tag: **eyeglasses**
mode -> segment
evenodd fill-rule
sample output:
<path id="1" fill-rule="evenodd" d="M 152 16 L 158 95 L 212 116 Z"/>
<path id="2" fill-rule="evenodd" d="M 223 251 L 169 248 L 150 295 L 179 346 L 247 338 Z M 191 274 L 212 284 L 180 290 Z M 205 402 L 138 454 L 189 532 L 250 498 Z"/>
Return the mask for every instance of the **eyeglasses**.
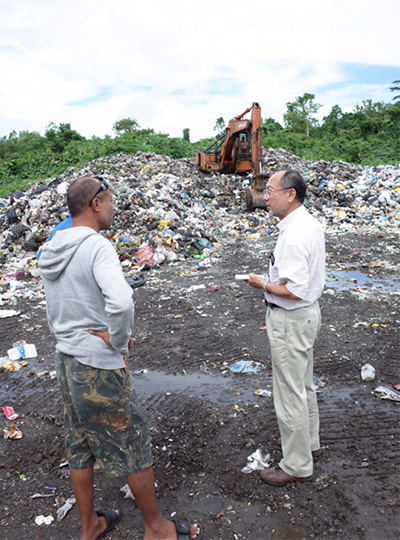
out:
<path id="1" fill-rule="evenodd" d="M 295 189 L 295 188 L 291 186 L 292 187 L 287 187 L 280 189 L 272 189 L 265 187 L 263 190 L 263 196 L 267 197 L 269 198 L 272 193 L 274 193 L 290 189 Z"/>
<path id="2" fill-rule="evenodd" d="M 99 187 L 92 198 L 91 199 L 88 206 L 90 207 L 95 198 L 102 192 L 105 191 L 109 190 L 109 186 L 105 180 L 104 179 L 96 178 L 102 181 Z"/>

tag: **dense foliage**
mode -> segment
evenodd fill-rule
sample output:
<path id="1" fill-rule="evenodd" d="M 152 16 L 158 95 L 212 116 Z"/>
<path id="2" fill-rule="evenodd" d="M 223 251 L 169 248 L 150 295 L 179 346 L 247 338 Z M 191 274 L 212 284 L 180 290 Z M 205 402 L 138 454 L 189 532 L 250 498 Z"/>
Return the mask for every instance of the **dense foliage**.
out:
<path id="1" fill-rule="evenodd" d="M 344 113 L 338 105 L 334 106 L 328 116 L 324 117 L 321 124 L 305 113 L 298 112 L 297 117 L 293 119 L 293 104 L 288 104 L 288 113 L 284 116 L 286 124 L 284 128 L 271 118 L 263 122 L 263 146 L 292 150 L 296 155 L 306 159 L 336 161 L 340 160 L 353 164 L 359 164 L 373 166 L 381 164 L 397 164 L 400 160 L 400 103 L 391 104 L 377 103 L 367 100 L 356 106 L 352 112 Z M 315 97 L 311 94 L 306 94 L 302 97 L 308 97 L 312 102 Z"/>
<path id="2" fill-rule="evenodd" d="M 338 105 L 334 106 L 329 114 L 319 123 L 314 117 L 321 105 L 315 102 L 314 94 L 307 93 L 288 104 L 283 126 L 270 117 L 262 121 L 263 146 L 290 150 L 304 159 L 325 160 L 331 161 L 340 160 L 355 164 L 371 165 L 399 163 L 400 151 L 400 102 L 395 95 L 394 104 L 376 103 L 368 100 L 356 106 L 352 112 L 344 113 Z M 191 143 L 189 127 L 183 130 L 182 138 L 172 138 L 166 134 L 156 132 L 152 129 L 141 129 L 136 119 L 127 118 L 116 121 L 113 126 L 114 136 L 87 139 L 71 128 L 70 124 L 49 124 L 43 136 L 36 132 L 14 132 L 0 138 L 0 197 L 6 196 L 12 191 L 25 188 L 34 182 L 42 181 L 60 174 L 69 168 L 79 166 L 99 157 L 117 153 L 134 154 L 138 151 L 165 154 L 173 158 L 193 157 L 196 150 L 204 150 L 213 142 L 213 138 Z M 220 134 L 225 125 L 224 119 L 219 117 L 213 130 Z M 392 91 L 397 91 L 399 87 L 395 86 Z"/>

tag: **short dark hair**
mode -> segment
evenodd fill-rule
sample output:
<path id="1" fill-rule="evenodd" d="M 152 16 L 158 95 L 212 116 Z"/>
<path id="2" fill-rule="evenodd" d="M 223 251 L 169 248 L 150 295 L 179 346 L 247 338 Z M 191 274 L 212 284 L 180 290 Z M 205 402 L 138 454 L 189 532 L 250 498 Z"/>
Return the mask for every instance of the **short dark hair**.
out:
<path id="1" fill-rule="evenodd" d="M 87 176 L 89 177 L 81 177 L 73 181 L 68 189 L 67 200 L 69 211 L 72 218 L 79 216 L 84 210 L 88 208 L 89 202 L 98 188 L 99 179 L 98 178 Z"/>
<path id="2" fill-rule="evenodd" d="M 280 179 L 280 185 L 284 188 L 291 188 L 295 189 L 296 193 L 296 198 L 302 203 L 304 202 L 306 195 L 307 186 L 303 178 L 299 172 L 295 170 L 286 170 Z"/>

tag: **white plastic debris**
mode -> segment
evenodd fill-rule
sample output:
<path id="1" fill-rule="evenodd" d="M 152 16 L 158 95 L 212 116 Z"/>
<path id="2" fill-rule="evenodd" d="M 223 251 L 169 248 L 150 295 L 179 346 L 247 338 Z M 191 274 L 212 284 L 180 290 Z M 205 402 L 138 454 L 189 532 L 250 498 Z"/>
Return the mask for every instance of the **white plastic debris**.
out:
<path id="1" fill-rule="evenodd" d="M 367 363 L 368 364 L 363 365 L 361 369 L 361 376 L 363 381 L 373 381 L 375 378 L 375 369 L 371 364 Z"/>
<path id="2" fill-rule="evenodd" d="M 133 500 L 135 500 L 133 495 L 130 489 L 128 484 L 126 484 L 120 488 L 120 491 L 124 493 L 124 498 L 128 499 L 129 498 Z"/>
<path id="3" fill-rule="evenodd" d="M 20 312 L 15 310 L 0 310 L 0 318 L 6 318 L 18 315 L 20 314 Z"/>
<path id="4" fill-rule="evenodd" d="M 382 399 L 391 400 L 396 402 L 400 402 L 400 394 L 395 391 L 391 389 L 386 387 L 380 386 L 375 389 L 374 392 L 376 394 Z"/>
<path id="5" fill-rule="evenodd" d="M 271 390 L 263 389 L 258 389 L 256 390 L 255 390 L 254 394 L 261 397 L 270 397 L 272 396 L 272 392 Z"/>
<path id="6" fill-rule="evenodd" d="M 202 290 L 206 288 L 204 284 L 198 284 L 200 285 L 196 285 L 190 286 L 187 290 L 187 292 L 192 292 L 198 290 Z"/>
<path id="7" fill-rule="evenodd" d="M 54 517 L 52 515 L 46 516 L 40 515 L 35 518 L 35 523 L 40 526 L 41 524 L 49 525 L 54 521 Z"/>
<path id="8" fill-rule="evenodd" d="M 64 518 L 68 511 L 72 508 L 76 501 L 75 497 L 70 497 L 72 498 L 67 499 L 63 506 L 60 507 L 57 511 L 57 520 L 60 521 Z"/>
<path id="9" fill-rule="evenodd" d="M 10 360 L 15 360 L 27 358 L 33 358 L 37 357 L 37 353 L 36 348 L 34 344 L 28 344 L 26 343 L 8 350 L 7 353 Z"/>
<path id="10" fill-rule="evenodd" d="M 259 372 L 264 369 L 265 366 L 262 363 L 254 361 L 241 360 L 234 364 L 229 370 L 233 373 L 255 373 Z"/>
<path id="11" fill-rule="evenodd" d="M 257 449 L 257 450 L 247 457 L 248 464 L 240 471 L 247 474 L 252 472 L 256 470 L 262 470 L 269 467 L 270 454 L 262 455 L 261 449 Z"/>

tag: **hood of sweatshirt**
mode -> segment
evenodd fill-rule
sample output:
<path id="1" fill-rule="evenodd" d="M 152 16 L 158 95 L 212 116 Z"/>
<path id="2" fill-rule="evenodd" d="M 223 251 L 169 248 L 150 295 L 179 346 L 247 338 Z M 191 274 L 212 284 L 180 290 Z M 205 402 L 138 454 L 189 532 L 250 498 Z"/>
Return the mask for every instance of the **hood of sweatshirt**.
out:
<path id="1" fill-rule="evenodd" d="M 43 277 L 50 281 L 56 281 L 68 265 L 77 250 L 87 238 L 99 234 L 90 227 L 73 227 L 68 229 L 58 231 L 51 240 L 42 246 L 42 253 L 38 262 L 38 266 Z"/>

